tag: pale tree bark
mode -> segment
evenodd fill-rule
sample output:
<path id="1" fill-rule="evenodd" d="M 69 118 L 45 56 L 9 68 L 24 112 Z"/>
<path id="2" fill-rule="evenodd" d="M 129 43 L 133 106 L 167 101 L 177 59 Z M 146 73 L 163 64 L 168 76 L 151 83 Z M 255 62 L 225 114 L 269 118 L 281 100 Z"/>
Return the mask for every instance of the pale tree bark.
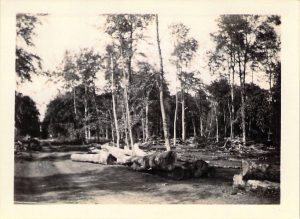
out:
<path id="1" fill-rule="evenodd" d="M 181 88 L 181 97 L 182 113 L 182 141 L 184 142 L 186 137 L 185 122 L 185 103 L 184 90 L 182 86 Z"/>
<path id="2" fill-rule="evenodd" d="M 195 120 L 193 116 L 192 122 L 193 128 L 193 132 L 195 138 L 197 135 L 196 129 Z"/>
<path id="3" fill-rule="evenodd" d="M 149 137 L 149 120 L 148 116 L 149 112 L 149 98 L 150 92 L 147 92 L 146 100 L 145 109 L 145 141 L 148 141 Z"/>
<path id="4" fill-rule="evenodd" d="M 240 53 L 238 53 L 238 58 L 239 72 L 241 91 L 241 109 L 242 127 L 242 139 L 244 147 L 246 144 L 246 134 L 245 113 L 245 80 L 246 64 L 246 60 L 244 60 L 244 68 L 242 71 L 241 63 L 242 65 L 241 60 Z"/>
<path id="5" fill-rule="evenodd" d="M 123 104 L 122 109 L 122 111 L 124 123 L 124 128 L 125 140 L 126 146 L 129 146 L 128 133 L 128 129 L 127 124 L 128 126 L 126 115 L 124 108 L 125 108 Z"/>
<path id="6" fill-rule="evenodd" d="M 117 141 L 116 144 L 119 149 L 120 146 L 120 134 L 118 124 L 118 120 L 116 110 L 116 104 L 115 89 L 115 85 L 114 80 L 115 82 L 114 75 L 114 64 L 112 54 L 111 56 L 111 68 L 112 72 L 111 79 L 112 83 L 111 87 L 112 91 L 112 98 L 113 112 L 114 122 L 115 126 L 116 134 Z"/>
<path id="7" fill-rule="evenodd" d="M 215 103 L 213 104 L 214 108 L 215 114 L 216 130 L 216 142 L 219 142 L 219 133 L 218 120 L 217 105 L 217 103 Z"/>
<path id="8" fill-rule="evenodd" d="M 224 128 L 224 135 L 226 138 L 227 132 L 226 119 L 226 112 L 224 107 L 223 110 L 223 114 Z"/>
<path id="9" fill-rule="evenodd" d="M 177 135 L 176 137 L 177 133 L 176 134 L 177 130 L 177 121 L 178 105 L 178 99 L 177 84 L 177 79 L 178 75 L 180 72 L 179 64 L 177 62 L 177 72 L 178 70 L 176 77 L 176 82 L 175 97 L 175 105 L 176 103 L 175 107 L 174 118 L 174 123 L 173 138 L 173 144 L 175 148 L 176 145 L 176 141 Z"/>
<path id="10" fill-rule="evenodd" d="M 115 127 L 114 126 L 112 117 L 110 111 L 108 111 L 111 123 L 111 135 L 113 143 L 115 143 L 115 138 L 114 129 Z"/>
<path id="11" fill-rule="evenodd" d="M 161 52 L 159 35 L 158 22 L 158 16 L 156 13 L 156 27 L 157 43 L 159 56 L 160 62 L 160 82 L 159 89 L 160 99 L 160 103 L 162 118 L 163 127 L 165 142 L 166 149 L 167 151 L 171 150 L 169 138 L 168 127 L 165 110 L 164 103 L 163 85 L 164 80 L 163 61 Z"/>
<path id="12" fill-rule="evenodd" d="M 130 142 L 130 147 L 133 148 L 134 140 L 133 141 L 132 126 L 131 117 L 129 107 L 128 91 L 128 87 L 126 85 L 124 89 L 125 101 L 126 113 L 127 121 L 127 125 L 129 134 Z"/>
<path id="13" fill-rule="evenodd" d="M 125 104 L 126 118 L 129 135 L 130 143 L 130 147 L 133 148 L 134 140 L 133 142 L 132 125 L 130 112 L 129 105 L 128 89 L 129 85 L 129 75 L 127 75 L 124 68 L 124 64 L 125 60 L 124 58 L 122 46 L 121 47 L 121 57 L 123 62 L 122 65 L 123 76 L 124 90 L 124 98 Z"/>
<path id="14" fill-rule="evenodd" d="M 87 122 L 87 115 L 88 117 L 87 112 L 88 112 L 87 105 L 87 89 L 86 82 L 84 82 L 84 93 L 85 91 L 84 100 L 84 124 L 85 140 L 87 144 L 89 141 L 88 131 Z"/>
<path id="15" fill-rule="evenodd" d="M 176 128 L 177 123 L 177 119 L 178 105 L 178 93 L 176 89 L 175 100 L 175 105 L 176 103 L 175 107 L 174 120 L 174 129 L 173 138 L 174 136 L 173 141 L 173 145 L 176 146 L 176 136 L 177 126 Z"/>
<path id="16" fill-rule="evenodd" d="M 142 127 L 142 141 L 145 142 L 145 121 L 144 114 L 143 114 L 141 119 Z"/>
<path id="17" fill-rule="evenodd" d="M 235 71 L 235 58 L 233 53 L 231 53 L 230 56 L 230 64 L 231 74 L 231 79 L 229 74 L 231 95 L 230 113 L 230 139 L 233 140 L 234 138 L 234 112 L 235 114 L 234 105 L 234 89 Z"/>
<path id="18" fill-rule="evenodd" d="M 77 131 L 78 117 L 77 113 L 76 100 L 76 89 L 74 85 L 73 90 L 73 100 L 74 116 L 74 132 L 75 130 L 77 141 L 79 138 L 79 136 Z"/>
<path id="19" fill-rule="evenodd" d="M 199 123 L 200 129 L 200 136 L 203 137 L 203 120 L 201 115 L 200 114 L 199 121 L 200 125 Z"/>

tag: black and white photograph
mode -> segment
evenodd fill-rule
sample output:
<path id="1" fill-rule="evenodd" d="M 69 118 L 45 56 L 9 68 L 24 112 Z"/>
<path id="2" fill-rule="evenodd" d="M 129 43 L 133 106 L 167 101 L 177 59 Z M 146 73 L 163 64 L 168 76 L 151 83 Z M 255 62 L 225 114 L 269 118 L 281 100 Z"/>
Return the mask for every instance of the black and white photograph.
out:
<path id="1" fill-rule="evenodd" d="M 282 133 L 289 125 L 283 122 L 282 104 L 286 98 L 282 92 L 282 46 L 284 42 L 282 26 L 285 18 L 279 13 L 164 13 L 152 11 L 125 11 L 119 12 L 104 11 L 83 13 L 72 11 L 17 11 L 14 15 L 15 36 L 11 39 L 14 45 L 14 77 L 13 142 L 13 186 L 13 205 L 22 206 L 74 204 L 74 206 L 82 204 L 141 204 L 146 205 L 153 204 L 229 205 L 282 206 L 283 163 L 282 150 L 290 146 L 283 143 Z"/>

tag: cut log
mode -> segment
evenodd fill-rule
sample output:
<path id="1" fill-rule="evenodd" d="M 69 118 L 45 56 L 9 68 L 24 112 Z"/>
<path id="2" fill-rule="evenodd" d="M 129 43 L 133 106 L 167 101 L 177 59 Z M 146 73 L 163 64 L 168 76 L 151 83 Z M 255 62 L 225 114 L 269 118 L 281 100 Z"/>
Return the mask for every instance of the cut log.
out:
<path id="1" fill-rule="evenodd" d="M 137 143 L 136 142 L 133 146 L 132 155 L 135 156 L 143 156 L 147 155 L 147 153 L 139 148 L 139 144 Z"/>
<path id="2" fill-rule="evenodd" d="M 150 169 L 149 168 L 147 172 L 164 177 L 169 178 L 176 180 L 179 180 L 191 178 L 200 178 L 209 176 L 213 176 L 215 171 L 213 167 L 209 167 L 207 163 L 205 161 L 201 160 L 198 160 L 194 161 L 177 161 L 172 169 L 164 169 L 158 168 Z M 139 165 L 134 164 L 133 167 L 137 170 L 145 170 L 139 166 Z"/>
<path id="3" fill-rule="evenodd" d="M 263 181 L 255 180 L 248 180 L 246 184 L 246 190 L 252 191 L 255 192 L 261 192 L 266 193 L 270 192 L 274 193 L 274 192 L 278 193 L 280 190 L 280 183 L 267 181 L 268 180 Z"/>
<path id="4" fill-rule="evenodd" d="M 127 161 L 131 158 L 132 154 L 133 154 L 131 150 L 125 149 L 123 149 L 106 145 L 102 145 L 101 147 L 101 151 L 105 151 L 111 154 L 117 159 L 116 163 L 118 164 L 122 164 L 127 163 Z"/>
<path id="5" fill-rule="evenodd" d="M 188 178 L 190 178 L 190 174 L 189 170 L 185 167 L 181 165 L 176 164 L 173 170 L 169 171 L 159 170 L 150 170 L 150 173 L 163 177 L 172 179 L 176 180 L 180 180 Z"/>
<path id="6" fill-rule="evenodd" d="M 237 191 L 239 189 L 255 192 L 270 193 L 278 193 L 280 190 L 280 183 L 276 182 L 267 181 L 267 180 L 262 181 L 258 180 L 252 180 L 244 181 L 243 178 L 242 174 L 235 174 L 233 178 L 233 187 L 234 191 Z"/>
<path id="7" fill-rule="evenodd" d="M 127 165 L 131 166 L 132 169 L 140 171 L 143 170 L 148 170 L 152 169 L 157 170 L 161 170 L 170 171 L 174 169 L 176 160 L 177 158 L 176 153 L 173 151 L 168 151 L 164 152 L 161 153 L 157 152 L 156 152 L 152 154 L 144 156 L 134 156 L 130 158 L 127 162 Z"/>
<path id="8" fill-rule="evenodd" d="M 89 162 L 103 164 L 114 164 L 117 160 L 118 159 L 111 154 L 105 151 L 101 151 L 100 153 L 94 154 L 72 154 L 71 156 L 71 160 L 74 161 L 85 162 Z"/>
<path id="9" fill-rule="evenodd" d="M 258 164 L 252 161 L 248 161 L 244 160 L 242 162 L 242 167 L 241 174 L 243 178 L 243 180 L 250 180 L 248 179 L 257 180 L 266 180 L 276 182 L 280 182 L 280 166 L 271 164 Z"/>
<path id="10" fill-rule="evenodd" d="M 105 144 L 100 146 L 101 149 L 95 148 L 90 148 L 89 152 L 95 154 L 101 153 L 104 151 L 109 153 L 114 156 L 117 160 L 116 163 L 118 164 L 122 164 L 127 163 L 128 159 L 129 159 L 133 156 L 143 156 L 147 155 L 147 153 L 140 149 L 138 144 L 135 144 L 133 148 L 133 150 L 131 150 L 126 147 L 123 149 L 111 146 L 108 145 L 110 144 Z"/>

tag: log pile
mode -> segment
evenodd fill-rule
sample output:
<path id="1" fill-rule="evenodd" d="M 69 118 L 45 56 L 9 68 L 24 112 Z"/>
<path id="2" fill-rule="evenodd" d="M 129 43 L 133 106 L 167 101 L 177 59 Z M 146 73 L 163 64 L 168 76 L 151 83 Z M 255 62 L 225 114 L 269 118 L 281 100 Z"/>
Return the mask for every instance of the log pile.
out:
<path id="1" fill-rule="evenodd" d="M 279 192 L 280 188 L 280 168 L 278 165 L 268 164 L 261 164 L 251 161 L 247 161 L 243 160 L 242 162 L 240 174 L 234 175 L 233 180 L 233 189 L 243 189 L 247 191 L 262 192 L 267 192 L 272 191 Z"/>
<path id="2" fill-rule="evenodd" d="M 151 154 L 148 154 L 138 148 L 138 147 L 134 150 L 124 149 L 108 146 L 110 145 L 102 145 L 100 149 L 94 149 L 90 151 L 90 154 L 72 154 L 70 159 L 74 161 L 89 162 L 103 164 L 119 164 L 128 166 L 132 169 L 136 171 L 141 171 L 161 176 L 178 180 L 190 178 L 198 178 L 210 176 L 214 176 L 214 168 L 209 166 L 209 164 L 203 160 L 185 161 L 177 159 L 177 155 L 175 151 L 155 152 Z"/>

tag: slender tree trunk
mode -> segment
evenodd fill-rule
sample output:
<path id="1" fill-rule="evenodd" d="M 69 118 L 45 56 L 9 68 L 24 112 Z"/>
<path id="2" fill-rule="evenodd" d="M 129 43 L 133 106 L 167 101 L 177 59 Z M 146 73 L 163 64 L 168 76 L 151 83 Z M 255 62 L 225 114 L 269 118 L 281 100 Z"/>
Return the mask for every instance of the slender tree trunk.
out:
<path id="1" fill-rule="evenodd" d="M 76 123 L 77 115 L 76 100 L 76 90 L 74 86 L 73 91 L 73 105 L 74 109 L 75 121 Z"/>
<path id="2" fill-rule="evenodd" d="M 231 109 L 230 104 L 228 99 L 228 110 L 229 114 L 230 126 L 230 137 L 231 141 L 233 139 L 232 135 L 233 137 L 233 121 Z"/>
<path id="3" fill-rule="evenodd" d="M 197 135 L 196 130 L 195 119 L 194 118 L 192 119 L 193 129 L 194 137 L 198 136 Z"/>
<path id="4" fill-rule="evenodd" d="M 163 61 L 161 52 L 159 35 L 158 24 L 158 16 L 156 13 L 156 26 L 157 42 L 158 50 L 160 61 L 160 83 L 159 87 L 160 101 L 161 110 L 163 127 L 165 142 L 166 149 L 167 151 L 171 150 L 169 138 L 169 133 L 167 121 L 164 104 L 163 83 L 164 85 L 164 80 Z"/>
<path id="5" fill-rule="evenodd" d="M 224 125 L 224 135 L 226 138 L 227 133 L 226 120 L 226 114 L 225 109 L 223 106 L 223 111 Z"/>
<path id="6" fill-rule="evenodd" d="M 115 143 L 115 139 L 114 128 L 115 128 L 113 122 L 112 116 L 110 111 L 108 111 L 111 123 L 111 135 L 113 143 Z"/>
<path id="7" fill-rule="evenodd" d="M 208 135 L 208 139 L 210 137 L 212 126 L 213 114 L 211 111 L 210 115 L 209 128 Z"/>
<path id="8" fill-rule="evenodd" d="M 84 90 L 85 88 L 84 93 L 85 91 L 84 100 L 84 124 L 85 140 L 87 144 L 88 142 L 88 135 L 87 120 L 87 89 L 86 82 L 84 82 Z"/>
<path id="9" fill-rule="evenodd" d="M 149 122 L 148 118 L 149 110 L 149 93 L 147 93 L 146 99 L 145 114 L 145 141 L 148 141 L 149 137 Z"/>
<path id="10" fill-rule="evenodd" d="M 230 119 L 230 139 L 233 140 L 234 138 L 234 122 L 233 124 L 234 118 L 234 90 L 235 72 L 235 67 L 236 63 L 235 56 L 233 52 L 231 52 L 230 55 L 230 65 L 231 74 L 229 74 L 229 79 L 231 87 L 230 89 L 231 93 L 231 101 L 229 109 Z"/>
<path id="11" fill-rule="evenodd" d="M 200 136 L 203 137 L 203 120 L 201 114 L 199 118 L 200 126 Z"/>
<path id="12" fill-rule="evenodd" d="M 124 80 L 122 81 L 125 83 L 124 86 L 124 94 L 125 108 L 126 114 L 127 124 L 129 135 L 130 143 L 130 147 L 133 148 L 133 143 L 134 145 L 132 131 L 131 118 L 129 106 L 128 88 L 129 86 L 129 75 L 126 74 L 124 67 L 124 62 L 122 65 L 123 77 Z M 123 63 L 125 59 L 124 58 L 122 46 L 121 47 L 121 56 Z"/>
<path id="13" fill-rule="evenodd" d="M 88 141 L 89 143 L 91 139 L 91 135 L 90 126 L 91 125 L 87 126 L 87 131 Z"/>
<path id="14" fill-rule="evenodd" d="M 173 144 L 175 148 L 176 145 L 176 133 L 177 129 L 176 127 L 177 123 L 177 119 L 178 105 L 178 93 L 176 89 L 175 100 L 175 105 L 176 103 L 175 107 L 174 120 L 174 125 L 173 140 Z"/>
<path id="15" fill-rule="evenodd" d="M 186 138 L 185 122 L 185 103 L 184 90 L 185 89 L 181 88 L 181 96 L 182 112 L 182 141 L 184 142 Z"/>
<path id="16" fill-rule="evenodd" d="M 141 119 L 142 127 L 142 141 L 145 142 L 145 123 L 144 114 Z"/>
<path id="17" fill-rule="evenodd" d="M 127 124 L 129 135 L 130 143 L 130 147 L 133 148 L 134 140 L 133 141 L 132 126 L 131 117 L 129 107 L 128 93 L 128 89 L 127 86 L 125 86 L 124 91 L 126 112 L 127 122 L 129 124 Z"/>
<path id="18" fill-rule="evenodd" d="M 112 99 L 113 113 L 115 128 L 116 132 L 117 142 L 116 142 L 118 149 L 120 146 L 120 134 L 118 124 L 118 120 L 116 110 L 116 102 L 115 91 L 114 74 L 114 67 L 113 58 L 111 55 L 111 66 L 112 74 L 111 79 L 112 83 L 111 87 L 112 91 Z"/>
<path id="19" fill-rule="evenodd" d="M 77 132 L 77 122 L 78 118 L 77 114 L 76 99 L 76 89 L 74 86 L 73 91 L 73 100 L 74 116 L 74 130 L 76 134 L 76 138 L 78 141 L 79 137 L 79 136 Z"/>
<path id="20" fill-rule="evenodd" d="M 217 107 L 215 103 L 214 105 L 215 115 L 216 129 L 216 142 L 219 142 L 219 131 L 218 122 L 218 118 Z"/>
<path id="21" fill-rule="evenodd" d="M 241 109 L 242 125 L 242 131 L 243 136 L 242 137 L 244 138 L 242 138 L 244 146 L 246 143 L 246 131 L 245 116 L 245 95 L 244 88 L 240 89 L 242 90 L 241 105 Z"/>
<path id="22" fill-rule="evenodd" d="M 128 129 L 127 124 L 128 126 L 127 120 L 126 116 L 127 118 L 124 108 L 124 104 L 122 107 L 122 112 L 124 120 L 124 130 L 125 138 L 126 146 L 129 147 L 128 134 Z"/>
<path id="23" fill-rule="evenodd" d="M 230 120 L 230 135 L 231 141 L 234 137 L 234 126 L 233 122 L 234 118 L 234 67 L 232 70 L 231 90 L 231 105 Z"/>
<path id="24" fill-rule="evenodd" d="M 107 141 L 109 137 L 107 136 L 109 135 L 108 132 L 108 127 L 106 123 L 105 127 L 106 135 L 106 139 Z"/>
<path id="25" fill-rule="evenodd" d="M 246 132 L 245 115 L 245 68 L 246 68 L 244 64 L 244 71 L 242 71 L 241 66 L 241 62 L 240 55 L 238 52 L 238 59 L 239 69 L 240 77 L 241 95 L 241 108 L 242 126 L 242 139 L 244 147 L 246 144 Z"/>

